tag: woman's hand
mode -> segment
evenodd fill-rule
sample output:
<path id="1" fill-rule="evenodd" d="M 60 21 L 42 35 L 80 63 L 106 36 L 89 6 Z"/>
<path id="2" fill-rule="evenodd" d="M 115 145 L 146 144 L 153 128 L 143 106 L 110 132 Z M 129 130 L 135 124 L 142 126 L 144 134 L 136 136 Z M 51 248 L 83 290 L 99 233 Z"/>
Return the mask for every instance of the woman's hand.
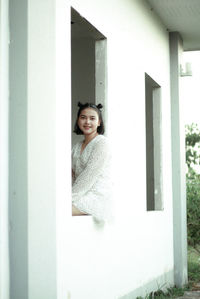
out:
<path id="1" fill-rule="evenodd" d="M 77 209 L 76 207 L 72 205 L 72 215 L 75 216 L 87 215 L 89 214 L 86 214 Z"/>

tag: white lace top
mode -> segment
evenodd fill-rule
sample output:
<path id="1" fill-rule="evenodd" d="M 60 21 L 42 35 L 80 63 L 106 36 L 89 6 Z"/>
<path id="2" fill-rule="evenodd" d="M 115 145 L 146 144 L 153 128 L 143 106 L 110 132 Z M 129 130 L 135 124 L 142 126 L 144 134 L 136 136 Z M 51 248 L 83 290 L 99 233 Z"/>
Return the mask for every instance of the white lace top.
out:
<path id="1" fill-rule="evenodd" d="M 93 138 L 81 153 L 82 142 L 78 142 L 72 149 L 72 168 L 74 175 L 73 179 L 72 192 L 72 199 L 73 205 L 83 212 L 94 216 L 97 220 L 102 221 L 108 220 L 110 218 L 111 200 L 111 189 L 110 168 L 110 164 L 111 158 L 108 143 L 108 139 L 102 135 L 98 135 L 94 139 Z"/>

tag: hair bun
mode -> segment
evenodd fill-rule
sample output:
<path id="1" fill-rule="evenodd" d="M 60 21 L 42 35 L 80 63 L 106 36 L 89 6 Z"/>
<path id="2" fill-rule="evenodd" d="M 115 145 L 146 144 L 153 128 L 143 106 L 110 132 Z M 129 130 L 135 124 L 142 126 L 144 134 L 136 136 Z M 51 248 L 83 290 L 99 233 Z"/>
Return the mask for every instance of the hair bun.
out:
<path id="1" fill-rule="evenodd" d="M 83 107 L 83 104 L 81 102 L 78 102 L 78 107 L 81 107 L 79 108 Z"/>
<path id="2" fill-rule="evenodd" d="M 103 107 L 103 105 L 102 104 L 98 104 L 97 107 L 98 109 L 102 109 Z"/>

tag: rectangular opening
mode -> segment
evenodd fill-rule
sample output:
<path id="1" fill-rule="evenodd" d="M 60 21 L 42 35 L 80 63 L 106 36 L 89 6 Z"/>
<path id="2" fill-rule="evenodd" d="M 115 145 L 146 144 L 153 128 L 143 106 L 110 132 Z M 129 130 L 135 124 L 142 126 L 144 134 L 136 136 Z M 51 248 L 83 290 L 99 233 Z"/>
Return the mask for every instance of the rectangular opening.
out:
<path id="1" fill-rule="evenodd" d="M 106 37 L 89 22 L 74 9 L 71 7 L 71 92 L 72 122 L 72 147 L 78 142 L 84 139 L 83 135 L 76 135 L 73 131 L 77 116 L 78 109 L 77 105 L 79 101 L 83 104 L 85 103 L 102 104 L 104 108 L 102 112 L 105 128 L 107 129 L 107 111 L 106 107 L 107 97 L 107 46 Z"/>
<path id="2" fill-rule="evenodd" d="M 72 98 L 71 96 L 72 106 L 72 132 L 73 130 L 77 112 L 77 104 L 79 101 L 83 103 L 89 102 L 97 104 L 100 103 L 104 105 L 103 114 L 104 123 L 106 127 L 107 119 L 106 110 L 107 72 L 107 66 L 106 62 L 107 46 L 106 37 L 82 16 L 75 10 L 71 7 L 71 90 Z M 72 133 L 72 146 L 82 138 Z"/>
<path id="3" fill-rule="evenodd" d="M 162 189 L 162 165 L 161 136 L 162 119 L 161 114 L 161 89 L 160 85 L 153 80 L 149 75 L 145 73 L 145 98 L 146 120 L 146 184 L 147 192 L 146 196 L 147 200 L 147 211 L 163 210 Z"/>

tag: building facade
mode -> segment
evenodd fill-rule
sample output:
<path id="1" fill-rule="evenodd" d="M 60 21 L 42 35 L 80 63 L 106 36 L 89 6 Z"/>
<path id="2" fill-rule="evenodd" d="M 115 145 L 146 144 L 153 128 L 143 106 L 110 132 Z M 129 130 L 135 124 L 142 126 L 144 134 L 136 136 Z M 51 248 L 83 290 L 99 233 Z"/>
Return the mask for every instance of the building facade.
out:
<path id="1" fill-rule="evenodd" d="M 179 68 L 184 47 L 179 32 L 169 32 L 160 15 L 153 7 L 153 1 L 135 0 L 106 1 L 58 0 L 25 0 L 15 1 L 1 0 L 0 36 L 1 40 L 0 61 L 1 94 L 0 103 L 0 171 L 1 175 L 0 186 L 1 221 L 0 226 L 0 299 L 99 299 L 134 298 L 145 295 L 160 288 L 166 288 L 175 284 L 184 285 L 187 281 L 186 213 L 184 175 L 184 140 L 179 101 Z M 103 102 L 107 136 L 112 144 L 114 195 L 115 207 L 113 221 L 104 225 L 96 224 L 91 216 L 71 216 L 71 144 L 78 141 L 72 132 L 78 101 Z"/>

